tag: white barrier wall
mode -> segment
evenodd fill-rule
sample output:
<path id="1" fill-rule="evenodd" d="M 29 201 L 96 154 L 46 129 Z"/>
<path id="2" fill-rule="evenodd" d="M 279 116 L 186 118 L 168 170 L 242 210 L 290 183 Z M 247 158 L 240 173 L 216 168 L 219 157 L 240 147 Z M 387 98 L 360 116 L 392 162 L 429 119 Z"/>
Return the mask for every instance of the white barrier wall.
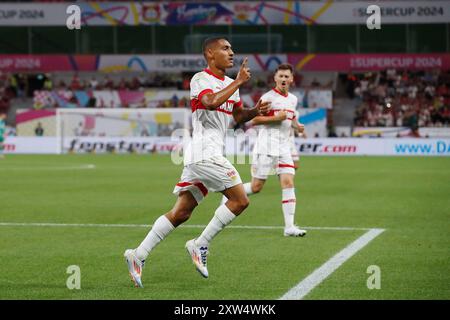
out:
<path id="1" fill-rule="evenodd" d="M 394 156 L 450 156 L 450 138 L 440 139 L 384 139 L 344 138 L 304 139 L 298 138 L 295 143 L 300 155 L 340 156 L 361 155 Z M 64 146 L 65 152 L 80 153 L 104 153 L 108 152 L 123 153 L 131 152 L 144 153 L 169 153 L 181 143 L 169 137 L 142 137 L 130 138 L 84 137 L 82 138 L 65 139 Z M 8 137 L 5 141 L 5 153 L 12 154 L 57 154 L 57 139 L 52 137 Z M 248 136 L 243 139 L 232 137 L 226 140 L 226 147 L 227 155 L 247 155 L 253 147 L 254 140 Z"/>
<path id="2" fill-rule="evenodd" d="M 7 154 L 57 154 L 57 141 L 55 137 L 6 137 L 4 144 L 4 152 Z"/>

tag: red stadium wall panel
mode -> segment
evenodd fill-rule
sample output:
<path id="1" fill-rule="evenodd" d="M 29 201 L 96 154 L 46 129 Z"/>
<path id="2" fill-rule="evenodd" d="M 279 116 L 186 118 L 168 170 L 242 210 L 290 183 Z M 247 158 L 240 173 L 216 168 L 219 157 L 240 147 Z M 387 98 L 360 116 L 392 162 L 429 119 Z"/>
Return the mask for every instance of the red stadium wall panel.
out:
<path id="1" fill-rule="evenodd" d="M 0 71 L 7 72 L 18 72 L 85 71 L 90 72 L 95 71 L 108 72 L 123 71 L 146 72 L 172 72 L 176 73 L 184 71 L 195 72 L 206 67 L 203 56 L 199 55 L 184 55 L 180 54 L 166 55 L 4 55 L 0 54 Z M 299 71 L 373 71 L 384 70 L 388 68 L 416 70 L 431 69 L 441 69 L 446 70 L 450 69 L 450 53 L 410 54 L 303 54 L 248 54 L 248 66 L 255 72 L 272 71 L 281 63 L 287 61 L 293 65 Z M 231 71 L 237 71 L 246 55 L 236 55 L 235 66 Z"/>
<path id="2" fill-rule="evenodd" d="M 25 55 L 18 54 L 4 55 L 0 54 L 0 70 L 6 72 L 40 72 L 63 71 L 97 71 L 97 60 L 98 56 L 94 55 Z"/>
<path id="3" fill-rule="evenodd" d="M 296 70 L 309 71 L 340 71 L 344 72 L 353 71 L 381 71 L 389 68 L 414 70 L 433 69 L 441 69 L 446 70 L 450 69 L 450 54 L 445 54 L 288 54 L 288 62 L 295 66 Z"/>

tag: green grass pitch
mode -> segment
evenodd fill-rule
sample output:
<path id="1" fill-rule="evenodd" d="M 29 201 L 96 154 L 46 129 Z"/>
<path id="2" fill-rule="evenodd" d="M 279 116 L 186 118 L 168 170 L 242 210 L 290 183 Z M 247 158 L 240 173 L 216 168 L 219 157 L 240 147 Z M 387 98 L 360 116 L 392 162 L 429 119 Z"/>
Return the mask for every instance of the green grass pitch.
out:
<path id="1" fill-rule="evenodd" d="M 176 199 L 171 193 L 183 167 L 172 164 L 169 156 L 106 155 L 28 156 L 10 155 L 0 161 L 0 299 L 277 299 L 333 256 L 367 231 L 356 229 L 345 230 L 311 229 L 305 238 L 285 238 L 281 229 L 226 229 L 213 240 L 208 261 L 209 279 L 200 278 L 184 248 L 185 242 L 201 233 L 202 228 L 178 228 L 154 250 L 147 261 L 143 276 L 144 289 L 133 288 L 122 256 L 125 249 L 136 247 L 148 232 L 148 228 L 137 226 L 114 227 L 5 225 L 11 223 L 111 224 L 152 224 L 157 217 L 170 209 Z M 296 176 L 297 210 L 296 223 L 301 226 L 325 227 L 382 228 L 386 230 L 359 251 L 309 293 L 304 299 L 450 299 L 450 158 L 392 157 L 303 157 L 301 161 L 301 168 Z M 262 193 L 251 197 L 249 208 L 232 223 L 242 226 L 282 226 L 281 193 L 276 177 L 271 177 Z M 211 194 L 196 210 L 187 225 L 206 225 L 212 216 L 220 198 L 218 194 Z M 71 265 L 79 265 L 81 272 L 81 290 L 68 290 L 66 268 Z M 367 289 L 367 267 L 378 265 L 381 271 L 381 289 Z M 249 165 L 236 165 L 244 182 L 250 179 Z M 80 165 L 95 164 L 95 169 L 83 169 Z"/>

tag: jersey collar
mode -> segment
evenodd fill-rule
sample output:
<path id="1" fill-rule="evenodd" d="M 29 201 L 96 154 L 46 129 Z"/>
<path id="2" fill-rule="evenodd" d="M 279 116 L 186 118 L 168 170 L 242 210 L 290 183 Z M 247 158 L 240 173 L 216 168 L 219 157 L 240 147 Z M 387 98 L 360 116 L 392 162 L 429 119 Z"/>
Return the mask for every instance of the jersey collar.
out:
<path id="1" fill-rule="evenodd" d="M 288 93 L 284 94 L 275 88 L 271 89 L 280 95 L 282 95 L 284 97 L 288 97 Z"/>
<path id="2" fill-rule="evenodd" d="M 210 75 L 211 75 L 218 79 L 222 81 L 224 81 L 225 77 L 221 77 L 215 74 L 210 70 L 207 68 L 206 68 L 202 71 L 204 71 Z"/>

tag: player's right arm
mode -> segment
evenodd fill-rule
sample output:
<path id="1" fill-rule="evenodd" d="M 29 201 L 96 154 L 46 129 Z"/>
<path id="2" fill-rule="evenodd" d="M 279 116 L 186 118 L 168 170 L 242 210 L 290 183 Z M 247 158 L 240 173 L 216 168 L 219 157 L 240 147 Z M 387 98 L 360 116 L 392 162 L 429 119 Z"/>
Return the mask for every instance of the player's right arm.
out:
<path id="1" fill-rule="evenodd" d="M 238 74 L 235 80 L 222 90 L 215 93 L 213 92 L 209 92 L 201 96 L 201 103 L 206 109 L 213 110 L 219 107 L 227 101 L 235 92 L 241 86 L 251 78 L 250 70 L 247 66 L 248 59 L 245 58 L 241 66 Z"/>
<path id="2" fill-rule="evenodd" d="M 277 115 L 267 116 L 258 116 L 254 118 L 253 117 L 252 124 L 254 125 L 271 124 L 275 123 L 279 123 L 287 119 L 287 114 L 285 111 L 281 111 L 276 114 Z"/>

